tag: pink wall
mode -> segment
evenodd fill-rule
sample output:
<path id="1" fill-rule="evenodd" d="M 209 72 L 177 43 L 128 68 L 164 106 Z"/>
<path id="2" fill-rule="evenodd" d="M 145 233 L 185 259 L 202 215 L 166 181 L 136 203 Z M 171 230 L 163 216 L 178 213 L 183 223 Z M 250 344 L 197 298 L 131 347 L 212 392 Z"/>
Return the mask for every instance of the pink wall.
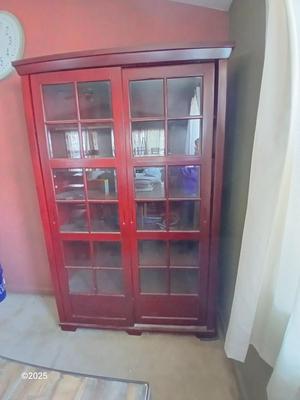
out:
<path id="1" fill-rule="evenodd" d="M 207 41 L 222 41 L 228 39 L 228 13 L 198 7 L 180 4 L 166 0 L 45 0 L 1 0 L 1 9 L 14 13 L 20 20 L 24 28 L 26 41 L 25 48 L 25 57 L 30 57 L 48 54 L 86 49 L 118 47 L 160 43 Z M 0 81 L 0 180 L 1 184 L 0 197 L 0 259 L 5 271 L 8 288 L 14 291 L 35 292 L 51 292 L 52 286 L 40 219 L 31 163 L 23 110 L 20 80 L 15 72 L 4 80 Z"/>

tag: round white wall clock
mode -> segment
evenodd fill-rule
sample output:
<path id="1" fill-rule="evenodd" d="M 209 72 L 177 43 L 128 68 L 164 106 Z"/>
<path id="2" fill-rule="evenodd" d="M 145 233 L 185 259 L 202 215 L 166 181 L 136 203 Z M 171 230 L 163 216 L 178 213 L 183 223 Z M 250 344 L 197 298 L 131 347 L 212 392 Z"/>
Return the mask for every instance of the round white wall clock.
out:
<path id="1" fill-rule="evenodd" d="M 22 57 L 24 49 L 24 36 L 23 29 L 18 19 L 12 14 L 6 11 L 0 10 L 0 79 L 2 79 L 9 75 L 14 69 L 11 62 Z"/>

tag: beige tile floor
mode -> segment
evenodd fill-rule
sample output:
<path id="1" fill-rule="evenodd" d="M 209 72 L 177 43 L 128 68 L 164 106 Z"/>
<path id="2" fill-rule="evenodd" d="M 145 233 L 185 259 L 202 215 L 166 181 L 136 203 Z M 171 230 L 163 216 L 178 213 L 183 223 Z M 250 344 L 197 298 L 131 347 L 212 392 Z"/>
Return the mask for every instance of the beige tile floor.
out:
<path id="1" fill-rule="evenodd" d="M 7 299 L 0 306 L 0 355 L 13 359 L 37 365 L 67 371 L 118 378 L 146 381 L 150 383 L 152 400 L 239 400 L 240 398 L 231 364 L 224 354 L 222 342 L 218 340 L 214 341 L 202 341 L 193 336 L 161 334 L 144 334 L 140 336 L 130 336 L 124 332 L 97 330 L 79 329 L 75 332 L 62 332 L 58 326 L 54 299 L 50 297 L 9 294 Z"/>

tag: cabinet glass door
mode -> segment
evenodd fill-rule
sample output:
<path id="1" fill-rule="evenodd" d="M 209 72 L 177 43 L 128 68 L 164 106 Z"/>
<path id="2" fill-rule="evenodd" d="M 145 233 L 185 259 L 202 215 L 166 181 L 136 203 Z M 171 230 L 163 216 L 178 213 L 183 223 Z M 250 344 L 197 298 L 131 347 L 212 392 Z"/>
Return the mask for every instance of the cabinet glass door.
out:
<path id="1" fill-rule="evenodd" d="M 213 92 L 214 68 L 212 64 L 159 67 L 144 69 L 129 69 L 124 71 L 125 117 L 127 128 L 127 140 L 129 200 L 131 207 L 131 244 L 133 251 L 133 267 L 136 320 L 140 323 L 181 324 L 197 324 L 205 321 L 206 294 L 208 267 L 209 227 L 213 120 Z"/>
<path id="2" fill-rule="evenodd" d="M 129 218 L 127 200 L 125 163 L 126 157 L 122 140 L 122 110 L 118 104 L 121 90 L 121 70 L 117 68 L 42 74 L 33 77 L 33 95 L 36 110 L 42 110 L 37 116 L 38 144 L 40 149 L 44 181 L 48 203 L 58 275 L 68 321 L 72 320 L 107 325 L 131 325 L 132 315 L 130 257 L 128 236 Z"/>

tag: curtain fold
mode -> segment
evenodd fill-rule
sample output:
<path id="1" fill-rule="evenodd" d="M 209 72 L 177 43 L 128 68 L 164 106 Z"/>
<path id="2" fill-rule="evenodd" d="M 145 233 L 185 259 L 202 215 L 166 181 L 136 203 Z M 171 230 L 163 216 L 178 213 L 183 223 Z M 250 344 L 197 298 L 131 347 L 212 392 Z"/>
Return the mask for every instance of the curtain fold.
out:
<path id="1" fill-rule="evenodd" d="M 195 153 L 195 143 L 198 138 L 199 140 L 200 128 L 200 120 L 198 119 L 192 119 L 188 121 L 187 134 L 186 133 L 185 147 L 185 154 L 188 155 L 194 155 Z M 194 94 L 191 100 L 190 109 L 189 115 L 193 116 L 195 115 L 199 115 L 200 111 L 200 85 L 195 88 Z"/>
<path id="2" fill-rule="evenodd" d="M 269 400 L 300 400 L 300 347 L 299 343 L 300 331 L 300 247 L 299 243 L 300 231 L 300 92 L 299 75 L 300 71 L 299 44 L 300 9 L 299 0 L 269 0 L 267 10 L 267 20 L 265 60 L 253 151 L 247 209 L 240 256 L 238 273 L 231 316 L 225 344 L 225 350 L 228 356 L 244 362 L 250 344 L 254 345 L 262 358 L 275 368 L 268 387 Z"/>
<path id="3" fill-rule="evenodd" d="M 80 158 L 80 148 L 78 132 L 76 131 L 69 131 L 65 132 L 65 138 L 67 150 L 68 157 L 75 158 Z"/>
<path id="4" fill-rule="evenodd" d="M 146 155 L 164 155 L 164 129 L 145 129 L 141 128 L 139 129 L 135 129 L 132 131 L 133 145 L 135 155 L 143 156 Z"/>

